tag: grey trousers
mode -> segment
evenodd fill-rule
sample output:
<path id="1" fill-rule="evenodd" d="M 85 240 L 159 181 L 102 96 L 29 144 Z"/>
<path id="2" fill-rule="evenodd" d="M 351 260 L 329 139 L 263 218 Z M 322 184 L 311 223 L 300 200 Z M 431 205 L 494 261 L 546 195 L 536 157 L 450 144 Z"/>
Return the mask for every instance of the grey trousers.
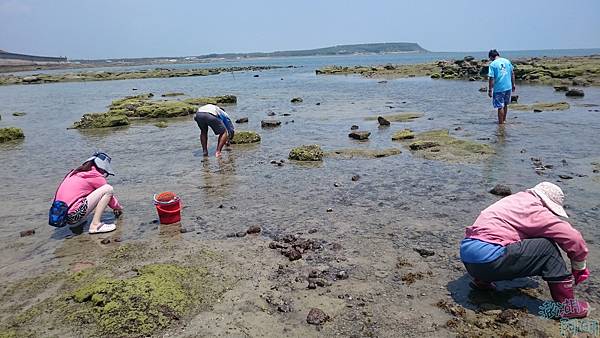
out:
<path id="1" fill-rule="evenodd" d="M 540 276 L 546 281 L 562 281 L 571 278 L 571 274 L 567 267 L 557 246 L 554 241 L 546 238 L 533 238 L 510 244 L 506 246 L 506 253 L 502 256 L 491 262 L 474 264 L 475 263 L 463 263 L 471 276 L 486 282 L 509 280 L 522 277 L 535 276 Z"/>

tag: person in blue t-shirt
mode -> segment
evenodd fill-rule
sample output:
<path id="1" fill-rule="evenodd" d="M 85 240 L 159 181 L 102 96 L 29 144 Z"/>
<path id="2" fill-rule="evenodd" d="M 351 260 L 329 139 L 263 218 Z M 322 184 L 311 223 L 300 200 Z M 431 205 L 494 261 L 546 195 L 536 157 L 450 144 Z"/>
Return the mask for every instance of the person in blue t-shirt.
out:
<path id="1" fill-rule="evenodd" d="M 512 92 L 515 92 L 515 78 L 513 70 L 513 66 L 510 61 L 504 58 L 501 58 L 497 50 L 494 49 L 489 51 L 488 58 L 492 61 L 489 65 L 488 78 L 489 78 L 488 95 L 493 101 L 493 105 L 498 111 L 498 123 L 503 124 L 505 123 Z"/>

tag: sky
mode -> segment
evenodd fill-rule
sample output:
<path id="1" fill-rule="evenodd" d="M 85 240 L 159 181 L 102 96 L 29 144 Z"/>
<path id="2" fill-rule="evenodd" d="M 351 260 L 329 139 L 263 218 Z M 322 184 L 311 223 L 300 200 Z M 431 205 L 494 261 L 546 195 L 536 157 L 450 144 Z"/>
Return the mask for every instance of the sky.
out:
<path id="1" fill-rule="evenodd" d="M 54 56 L 66 56 L 70 59 L 88 59 L 200 55 L 212 53 L 245 52 L 308 49 L 344 44 L 380 42 L 416 42 L 430 51 L 486 51 L 490 49 L 509 50 L 600 48 L 600 0 L 513 0 L 491 1 L 444 0 L 390 1 L 316 0 L 289 1 L 281 0 L 220 0 L 216 1 L 182 0 L 159 1 L 151 0 L 0 0 L 0 50 L 19 53 Z"/>

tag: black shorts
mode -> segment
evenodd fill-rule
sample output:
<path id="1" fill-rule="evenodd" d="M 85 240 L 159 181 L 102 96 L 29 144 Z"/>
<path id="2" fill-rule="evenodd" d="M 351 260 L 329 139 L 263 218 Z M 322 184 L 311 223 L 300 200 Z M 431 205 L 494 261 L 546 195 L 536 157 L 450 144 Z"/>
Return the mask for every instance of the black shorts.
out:
<path id="1" fill-rule="evenodd" d="M 215 116 L 209 113 L 205 112 L 197 112 L 194 119 L 203 133 L 207 133 L 209 125 L 213 131 L 215 135 L 220 135 L 226 132 L 226 128 L 222 120 Z"/>

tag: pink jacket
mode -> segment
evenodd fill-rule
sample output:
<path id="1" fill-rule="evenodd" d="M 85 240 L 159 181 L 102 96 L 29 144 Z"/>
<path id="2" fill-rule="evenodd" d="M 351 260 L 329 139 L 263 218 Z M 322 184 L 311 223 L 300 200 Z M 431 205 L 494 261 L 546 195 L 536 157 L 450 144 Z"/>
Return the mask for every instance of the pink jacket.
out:
<path id="1" fill-rule="evenodd" d="M 66 177 L 59 187 L 56 195 L 56 199 L 64 202 L 68 205 L 73 204 L 68 211 L 71 212 L 77 210 L 85 198 L 92 192 L 103 185 L 108 184 L 106 179 L 94 166 L 90 171 L 77 173 Z M 122 208 L 115 196 L 113 196 L 108 205 L 113 209 L 120 209 Z"/>
<path id="2" fill-rule="evenodd" d="M 523 191 L 502 199 L 482 211 L 472 226 L 466 228 L 466 237 L 504 246 L 529 238 L 547 238 L 556 242 L 567 254 L 571 260 L 580 262 L 586 259 L 588 252 L 585 241 L 580 232 L 575 229 L 567 222 L 562 220 L 543 205 L 541 200 L 533 192 Z"/>

